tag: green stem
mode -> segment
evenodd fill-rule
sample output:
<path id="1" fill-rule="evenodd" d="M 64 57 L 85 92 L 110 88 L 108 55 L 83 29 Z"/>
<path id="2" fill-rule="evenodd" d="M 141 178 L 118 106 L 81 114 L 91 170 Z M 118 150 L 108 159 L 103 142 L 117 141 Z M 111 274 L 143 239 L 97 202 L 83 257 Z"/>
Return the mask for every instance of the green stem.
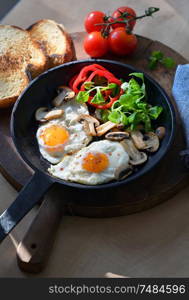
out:
<path id="1" fill-rule="evenodd" d="M 142 15 L 137 17 L 137 16 L 130 19 L 121 20 L 117 20 L 114 18 L 115 21 L 111 22 L 101 23 L 95 24 L 95 26 L 106 26 L 106 31 L 107 29 L 107 27 L 111 26 L 111 25 L 119 23 L 122 24 L 127 24 L 132 21 L 135 20 L 141 19 L 145 17 L 151 16 L 156 12 L 160 10 L 159 8 L 151 7 L 150 7 L 144 12 L 146 13 Z M 128 13 L 127 16 L 132 16 L 132 15 Z M 119 17 L 119 18 L 123 16 L 122 15 L 120 16 Z M 111 16 L 110 18 L 112 18 Z"/>

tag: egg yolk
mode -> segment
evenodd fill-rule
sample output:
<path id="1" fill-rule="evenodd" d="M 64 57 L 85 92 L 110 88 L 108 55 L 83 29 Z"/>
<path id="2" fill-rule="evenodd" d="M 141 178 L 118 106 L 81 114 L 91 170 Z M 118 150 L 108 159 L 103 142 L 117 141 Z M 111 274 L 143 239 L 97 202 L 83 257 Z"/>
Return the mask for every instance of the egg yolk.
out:
<path id="1" fill-rule="evenodd" d="M 53 125 L 44 129 L 41 135 L 41 137 L 43 140 L 45 145 L 50 146 L 54 146 L 61 145 L 67 142 L 69 137 L 69 133 L 68 132 L 64 127 L 56 125 Z"/>
<path id="2" fill-rule="evenodd" d="M 103 171 L 107 168 L 109 164 L 109 160 L 107 156 L 103 153 L 88 153 L 84 159 L 83 158 L 83 163 L 82 165 L 83 169 L 84 169 L 89 172 L 99 173 Z"/>

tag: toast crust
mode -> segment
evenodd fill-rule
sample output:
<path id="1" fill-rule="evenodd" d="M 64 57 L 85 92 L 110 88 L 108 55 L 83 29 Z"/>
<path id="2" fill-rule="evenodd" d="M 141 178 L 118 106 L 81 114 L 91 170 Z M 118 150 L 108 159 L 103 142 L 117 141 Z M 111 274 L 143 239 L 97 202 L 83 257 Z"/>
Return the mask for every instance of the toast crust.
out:
<path id="1" fill-rule="evenodd" d="M 42 19 L 31 25 L 28 29 L 33 40 L 39 44 L 44 53 L 48 60 L 47 65 L 48 69 L 72 60 L 76 59 L 74 45 L 70 35 L 66 31 L 63 25 L 59 24 L 52 20 L 46 19 Z M 50 41 L 51 35 L 55 36 L 52 42 Z"/>
<path id="2" fill-rule="evenodd" d="M 8 107 L 14 104 L 20 94 L 28 84 L 30 80 L 34 78 L 46 70 L 53 67 L 75 59 L 75 50 L 73 42 L 70 36 L 66 31 L 63 25 L 51 20 L 42 19 L 33 24 L 26 30 L 14 25 L 0 25 L 0 108 Z"/>

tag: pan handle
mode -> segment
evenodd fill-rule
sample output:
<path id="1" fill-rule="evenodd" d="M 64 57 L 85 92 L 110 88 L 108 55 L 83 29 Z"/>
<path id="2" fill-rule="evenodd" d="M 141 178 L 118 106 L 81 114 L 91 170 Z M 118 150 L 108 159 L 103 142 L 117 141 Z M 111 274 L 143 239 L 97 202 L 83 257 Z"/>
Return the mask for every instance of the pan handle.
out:
<path id="1" fill-rule="evenodd" d="M 0 242 L 4 239 L 21 220 L 34 206 L 42 197 L 53 184 L 55 182 L 48 177 L 39 171 L 37 171 L 32 177 L 26 185 L 27 186 L 23 187 L 16 199 L 0 216 Z"/>

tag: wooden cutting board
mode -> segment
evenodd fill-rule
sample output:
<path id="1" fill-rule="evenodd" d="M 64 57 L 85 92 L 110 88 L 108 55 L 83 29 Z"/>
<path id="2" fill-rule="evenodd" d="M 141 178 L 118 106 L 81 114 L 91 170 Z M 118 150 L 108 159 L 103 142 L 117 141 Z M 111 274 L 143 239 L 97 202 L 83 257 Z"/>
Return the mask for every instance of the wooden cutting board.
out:
<path id="1" fill-rule="evenodd" d="M 158 165 L 155 169 L 141 178 L 125 187 L 113 189 L 109 192 L 105 191 L 93 191 L 92 193 L 87 191 L 75 192 L 73 191 L 71 195 L 64 195 L 72 198 L 68 205 L 64 207 L 64 213 L 90 217 L 108 217 L 124 215 L 138 212 L 142 210 L 150 208 L 168 199 L 187 185 L 189 179 L 189 175 L 182 163 L 179 155 L 180 151 L 186 148 L 183 129 L 177 112 L 176 134 L 174 143 L 167 155 Z M 39 272 L 44 266 L 53 241 L 58 224 L 61 219 L 60 211 L 62 206 L 61 198 L 62 194 L 55 189 L 46 198 L 41 207 L 37 216 L 19 247 L 17 252 L 19 266 L 24 270 L 31 272 Z M 147 38 L 139 36 L 138 49 L 132 57 L 128 57 L 120 58 L 110 55 L 104 58 L 121 61 L 134 66 L 138 69 L 145 72 L 154 78 L 167 92 L 174 106 L 175 104 L 171 94 L 172 87 L 175 70 L 169 70 L 159 66 L 156 70 L 152 71 L 148 69 L 148 58 L 153 50 L 161 50 L 166 56 L 170 56 L 175 60 L 177 64 L 184 64 L 188 61 L 173 50 L 158 41 L 153 41 Z M 11 110 L 0 110 L 0 139 L 1 143 L 0 152 L 0 169 L 2 173 L 11 184 L 18 190 L 24 185 L 31 176 L 32 172 L 21 159 L 18 155 L 15 149 L 10 136 L 9 125 Z M 85 33 L 78 32 L 71 34 L 76 48 L 77 60 L 88 58 L 82 47 L 82 43 Z M 29 247 L 31 251 L 29 258 L 23 250 Z M 45 235 L 39 233 L 45 231 Z M 49 227 L 45 225 L 49 222 Z"/>

